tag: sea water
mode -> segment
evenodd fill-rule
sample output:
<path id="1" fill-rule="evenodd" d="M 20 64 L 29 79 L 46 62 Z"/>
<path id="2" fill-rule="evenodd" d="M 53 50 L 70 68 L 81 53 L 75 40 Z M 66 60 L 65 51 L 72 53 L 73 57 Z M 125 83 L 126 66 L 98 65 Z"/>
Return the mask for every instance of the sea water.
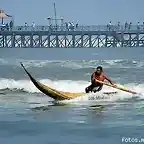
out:
<path id="1" fill-rule="evenodd" d="M 89 49 L 17 49 L 11 48 L 13 49 L 0 49 L 0 144 L 50 144 L 93 144 L 98 143 L 105 144 L 118 144 L 127 142 L 128 138 L 140 140 L 144 135 L 143 128 L 144 130 L 144 106 L 143 108 L 144 102 L 144 48 L 111 48 Z M 28 77 L 21 67 L 19 62 L 23 62 L 28 71 L 38 80 L 44 84 L 45 84 L 62 91 L 77 92 L 84 92 L 85 87 L 89 85 L 90 76 L 93 71 L 98 65 L 102 65 L 106 74 L 116 83 L 139 93 L 140 95 L 134 95 L 105 86 L 104 87 L 102 92 L 96 94 L 101 96 L 103 92 L 108 92 L 117 91 L 118 93 L 104 100 L 90 100 L 89 95 L 76 98 L 72 100 L 66 100 L 59 104 L 55 104 L 52 99 L 40 92 L 30 81 Z M 102 105 L 102 107 L 97 107 L 97 105 Z"/>

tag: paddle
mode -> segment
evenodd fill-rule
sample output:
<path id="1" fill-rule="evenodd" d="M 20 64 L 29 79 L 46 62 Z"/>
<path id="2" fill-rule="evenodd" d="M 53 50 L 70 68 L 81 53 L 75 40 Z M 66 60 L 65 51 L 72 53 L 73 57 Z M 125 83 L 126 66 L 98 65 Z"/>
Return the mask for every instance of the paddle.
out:
<path id="1" fill-rule="evenodd" d="M 137 92 L 124 88 L 121 87 L 116 85 L 112 85 L 98 80 L 96 80 L 96 82 L 106 85 L 110 87 L 114 87 L 113 88 L 121 90 L 132 94 L 139 94 Z"/>

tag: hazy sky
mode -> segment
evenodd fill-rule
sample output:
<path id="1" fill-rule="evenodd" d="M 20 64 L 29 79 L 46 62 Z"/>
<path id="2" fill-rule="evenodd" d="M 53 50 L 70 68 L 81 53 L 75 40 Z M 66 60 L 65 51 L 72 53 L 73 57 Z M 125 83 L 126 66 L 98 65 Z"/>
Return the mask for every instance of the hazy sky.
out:
<path id="1" fill-rule="evenodd" d="M 25 21 L 31 24 L 33 21 L 37 24 L 41 24 L 46 25 L 48 22 L 45 17 L 54 16 L 53 5 L 54 1 L 56 3 L 57 13 L 57 17 L 63 17 L 65 21 L 71 21 L 86 25 L 107 24 L 111 19 L 112 23 L 115 23 L 118 21 L 124 22 L 127 20 L 128 22 L 131 21 L 134 23 L 137 23 L 137 21 L 143 22 L 144 20 L 144 0 L 54 0 L 4 0 L 0 0 L 0 8 L 4 10 L 8 14 L 10 14 L 14 16 L 16 25 L 23 25 Z"/>

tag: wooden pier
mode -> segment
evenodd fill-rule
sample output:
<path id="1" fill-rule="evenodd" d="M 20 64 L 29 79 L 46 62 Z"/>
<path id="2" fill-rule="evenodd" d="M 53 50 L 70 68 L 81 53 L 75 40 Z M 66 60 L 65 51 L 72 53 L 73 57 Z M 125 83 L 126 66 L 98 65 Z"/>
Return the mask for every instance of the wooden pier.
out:
<path id="1" fill-rule="evenodd" d="M 16 26 L 10 29 L 2 29 L 1 27 L 0 34 L 0 48 L 92 48 L 111 47 L 144 47 L 144 25 L 138 25 L 140 26 L 133 25 L 130 27 L 121 26 L 117 26 L 111 25 L 110 27 L 106 25 L 100 26 L 98 25 L 94 26 L 79 26 L 71 28 L 67 28 L 66 26 L 34 26 L 36 27 L 28 26 Z"/>

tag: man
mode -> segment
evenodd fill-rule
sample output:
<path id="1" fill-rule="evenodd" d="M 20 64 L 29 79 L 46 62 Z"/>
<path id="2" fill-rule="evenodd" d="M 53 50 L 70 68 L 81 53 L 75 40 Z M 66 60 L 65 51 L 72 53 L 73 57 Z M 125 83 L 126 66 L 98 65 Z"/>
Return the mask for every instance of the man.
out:
<path id="1" fill-rule="evenodd" d="M 92 73 L 91 78 L 91 85 L 86 88 L 85 91 L 87 93 L 91 92 L 90 91 L 95 93 L 100 91 L 101 89 L 102 91 L 103 86 L 104 85 L 95 81 L 98 80 L 103 82 L 105 80 L 109 81 L 112 85 L 114 85 L 112 81 L 104 74 L 103 69 L 101 66 L 98 66 L 96 69 L 96 71 Z"/>

